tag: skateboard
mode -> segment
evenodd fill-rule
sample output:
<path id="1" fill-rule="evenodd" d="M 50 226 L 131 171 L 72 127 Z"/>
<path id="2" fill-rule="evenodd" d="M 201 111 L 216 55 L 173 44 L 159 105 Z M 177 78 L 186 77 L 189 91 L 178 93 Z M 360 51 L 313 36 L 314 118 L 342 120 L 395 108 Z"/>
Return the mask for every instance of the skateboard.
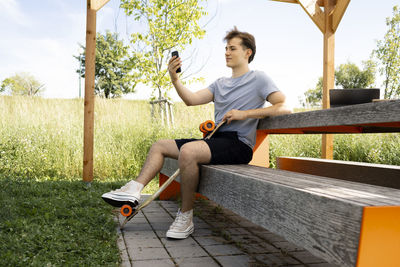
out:
<path id="1" fill-rule="evenodd" d="M 173 182 L 181 172 L 178 168 L 168 179 L 154 194 L 141 204 L 137 207 L 130 204 L 125 204 L 121 207 L 120 212 L 124 217 L 126 217 L 124 221 L 121 226 L 121 230 L 125 225 L 129 221 L 141 210 L 147 206 L 163 192 L 167 186 Z M 200 123 L 200 131 L 203 132 L 204 139 L 210 139 L 215 132 L 223 125 L 225 121 L 220 122 L 216 127 L 214 122 L 210 120 Z"/>

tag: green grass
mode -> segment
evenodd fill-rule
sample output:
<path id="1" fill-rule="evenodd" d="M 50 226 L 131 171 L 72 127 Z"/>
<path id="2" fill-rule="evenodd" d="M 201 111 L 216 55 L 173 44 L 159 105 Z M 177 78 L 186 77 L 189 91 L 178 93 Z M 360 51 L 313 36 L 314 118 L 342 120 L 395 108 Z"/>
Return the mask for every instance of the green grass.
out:
<path id="1" fill-rule="evenodd" d="M 213 106 L 186 107 L 181 103 L 175 104 L 175 127 L 169 129 L 150 121 L 150 105 L 144 101 L 114 100 L 96 99 L 95 109 L 94 182 L 91 188 L 86 190 L 82 183 L 83 131 L 83 100 L 76 99 L 70 100 L 0 96 L 0 266 L 118 266 L 119 256 L 116 241 L 116 224 L 113 220 L 112 208 L 104 203 L 100 197 L 102 193 L 119 187 L 127 181 L 136 177 L 152 143 L 162 138 L 201 137 L 198 126 L 202 121 L 213 118 Z M 335 135 L 334 154 L 335 159 L 339 159 L 400 165 L 400 134 L 382 134 L 380 135 Z M 277 156 L 297 156 L 320 157 L 321 137 L 317 135 L 271 135 L 270 140 L 270 159 L 273 167 Z M 152 193 L 158 188 L 158 181 L 156 177 L 145 189 L 144 193 Z"/>
<path id="2" fill-rule="evenodd" d="M 111 215 L 111 207 L 104 204 L 100 197 L 103 192 L 111 189 L 111 183 L 94 183 L 90 189 L 86 189 L 80 181 L 41 180 L 18 178 L 1 176 L 0 183 L 0 201 L 1 205 L 0 214 L 0 266 L 119 266 L 119 253 L 116 243 L 116 226 Z"/>

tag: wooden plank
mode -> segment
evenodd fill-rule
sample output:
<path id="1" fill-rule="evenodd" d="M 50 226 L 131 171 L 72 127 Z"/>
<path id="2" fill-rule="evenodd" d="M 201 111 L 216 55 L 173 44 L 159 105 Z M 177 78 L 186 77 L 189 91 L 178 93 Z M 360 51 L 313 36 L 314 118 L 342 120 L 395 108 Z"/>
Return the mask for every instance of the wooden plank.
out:
<path id="1" fill-rule="evenodd" d="M 100 10 L 103 6 L 109 2 L 109 0 L 88 0 L 90 8 L 91 9 L 95 10 L 96 11 Z"/>
<path id="2" fill-rule="evenodd" d="M 336 6 L 333 12 L 332 25 L 333 23 L 332 28 L 335 33 L 337 29 L 344 14 L 350 2 L 350 0 L 337 0 Z"/>
<path id="3" fill-rule="evenodd" d="M 306 249 L 316 256 L 337 264 L 341 266 L 355 266 L 357 256 L 358 242 L 362 213 L 362 206 L 354 205 L 334 199 L 328 200 L 321 196 L 273 183 L 268 183 L 262 180 L 233 173 L 222 172 L 216 168 L 208 167 L 201 170 L 205 173 L 200 182 L 200 192 L 212 200 L 257 224 L 285 238 L 289 241 Z"/>
<path id="4" fill-rule="evenodd" d="M 296 0 L 270 0 L 272 1 L 279 2 L 290 3 L 294 4 L 298 4 L 298 1 Z"/>
<path id="5" fill-rule="evenodd" d="M 297 0 L 301 6 L 321 31 L 323 34 L 325 31 L 325 21 L 324 10 L 323 12 L 317 3 L 317 0 Z"/>
<path id="6" fill-rule="evenodd" d="M 350 126 L 358 126 L 385 123 L 395 123 L 400 122 L 400 100 L 395 100 L 391 101 L 388 101 L 369 103 L 342 107 L 331 109 L 320 110 L 290 114 L 260 119 L 258 127 L 259 130 L 288 129 L 295 129 L 313 127 L 319 127 Z M 396 129 L 388 129 L 388 131 L 381 129 L 381 132 L 394 132 Z"/>
<path id="7" fill-rule="evenodd" d="M 294 157 L 277 157 L 277 168 L 284 170 L 333 178 L 356 182 L 400 189 L 400 166 L 396 166 L 380 164 L 375 164 L 355 162 L 335 160 L 329 160 L 312 158 Z"/>
<path id="8" fill-rule="evenodd" d="M 85 83 L 84 119 L 84 145 L 83 168 L 83 180 L 90 183 L 93 179 L 93 163 L 94 131 L 94 93 L 95 71 L 95 61 L 96 39 L 96 11 L 90 8 L 90 0 L 87 0 L 87 13 L 86 38 Z"/>
<path id="9" fill-rule="evenodd" d="M 330 108 L 329 94 L 329 90 L 334 88 L 334 77 L 335 73 L 334 66 L 335 36 L 332 26 L 332 16 L 331 14 L 335 6 L 335 0 L 325 0 L 324 12 L 324 16 L 325 28 L 323 32 L 324 34 L 324 45 L 323 68 L 323 101 L 322 105 L 324 109 Z M 333 159 L 333 135 L 327 135 L 323 134 L 322 137 L 321 152 L 322 150 L 322 158 L 329 159 Z"/>
<path id="10" fill-rule="evenodd" d="M 256 179 L 269 183 L 279 184 L 283 186 L 316 194 L 329 198 L 335 198 L 350 203 L 361 205 L 373 206 L 380 205 L 400 205 L 400 190 L 389 188 L 336 179 L 321 176 L 304 174 L 295 172 L 272 169 L 246 165 L 219 165 L 217 166 L 205 165 L 201 168 L 215 167 L 222 172 L 233 172 L 237 174 Z"/>
<path id="11" fill-rule="evenodd" d="M 330 178 L 322 176 L 312 175 L 289 171 L 273 169 L 248 165 L 203 165 L 200 171 L 201 180 L 204 177 L 203 172 L 205 168 L 216 168 L 222 172 L 230 172 L 247 177 L 251 177 L 269 183 L 273 183 L 299 190 L 307 191 L 325 196 L 329 198 L 337 198 L 354 204 L 371 206 L 378 205 L 400 205 L 400 191 L 390 188 L 365 184 L 344 180 Z M 166 158 L 163 167 L 161 171 L 164 175 L 169 176 L 178 168 L 177 160 Z"/>

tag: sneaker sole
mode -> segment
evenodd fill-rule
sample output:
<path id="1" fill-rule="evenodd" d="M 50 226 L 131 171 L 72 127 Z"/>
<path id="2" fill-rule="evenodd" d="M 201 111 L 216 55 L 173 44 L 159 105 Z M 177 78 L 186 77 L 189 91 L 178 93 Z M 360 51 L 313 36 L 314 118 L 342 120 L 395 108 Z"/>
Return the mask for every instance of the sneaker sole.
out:
<path id="1" fill-rule="evenodd" d="M 182 232 L 175 232 L 167 231 L 166 236 L 166 237 L 174 239 L 185 239 L 194 232 L 194 226 L 192 226 L 188 231 Z"/>
<path id="2" fill-rule="evenodd" d="M 107 203 L 115 207 L 121 207 L 126 204 L 127 204 L 133 207 L 133 208 L 137 206 L 139 204 L 138 200 L 131 201 L 129 200 L 123 200 L 115 199 L 111 197 L 102 197 L 103 200 Z"/>

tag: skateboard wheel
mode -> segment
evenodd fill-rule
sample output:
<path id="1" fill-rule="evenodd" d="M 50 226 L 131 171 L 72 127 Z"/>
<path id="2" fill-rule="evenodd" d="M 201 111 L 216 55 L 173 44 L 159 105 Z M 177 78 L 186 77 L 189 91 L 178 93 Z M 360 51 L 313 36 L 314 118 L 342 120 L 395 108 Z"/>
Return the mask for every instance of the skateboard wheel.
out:
<path id="1" fill-rule="evenodd" d="M 204 127 L 205 125 L 204 121 L 203 123 L 200 124 L 199 129 L 202 133 L 207 133 L 207 129 L 206 131 Z"/>
<path id="2" fill-rule="evenodd" d="M 212 121 L 210 120 L 208 120 L 204 122 L 204 124 L 203 128 L 208 132 L 209 132 L 213 131 L 215 127 L 215 123 Z"/>
<path id="3" fill-rule="evenodd" d="M 132 207 L 130 205 L 126 204 L 121 207 L 120 212 L 123 216 L 127 217 L 131 215 L 133 211 Z"/>

